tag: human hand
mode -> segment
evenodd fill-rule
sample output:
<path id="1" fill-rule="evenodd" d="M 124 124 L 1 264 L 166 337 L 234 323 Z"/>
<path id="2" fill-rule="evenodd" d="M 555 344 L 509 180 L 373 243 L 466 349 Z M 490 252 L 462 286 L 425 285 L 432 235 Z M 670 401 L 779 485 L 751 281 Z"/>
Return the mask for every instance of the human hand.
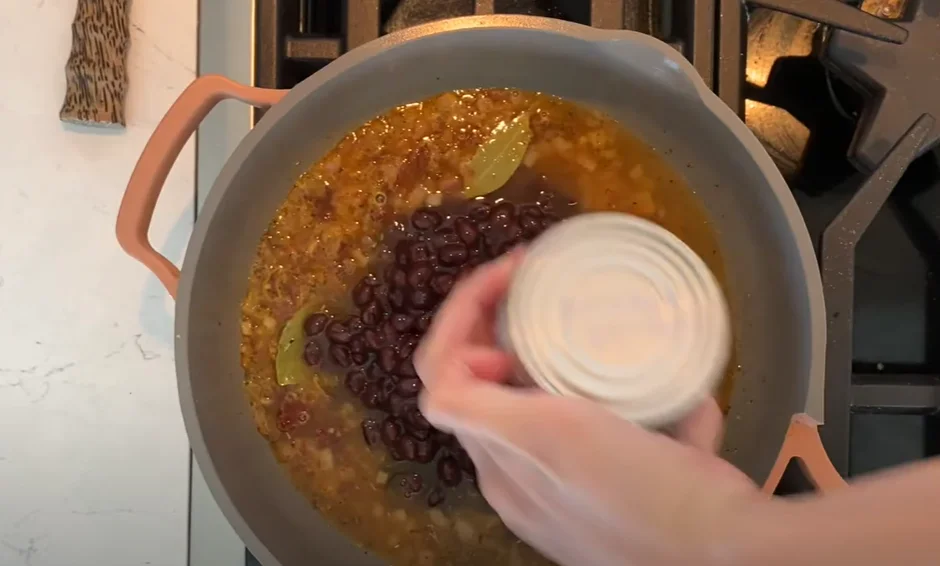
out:
<path id="1" fill-rule="evenodd" d="M 641 429 L 590 401 L 556 396 L 534 389 L 507 386 L 515 361 L 496 345 L 494 335 L 495 311 L 523 254 L 515 252 L 478 269 L 459 284 L 441 308 L 416 355 L 415 364 L 426 389 L 420 400 L 423 413 L 434 426 L 455 433 L 476 465 L 478 483 L 485 498 L 515 534 L 558 563 L 568 565 L 616 565 L 709 564 L 721 554 L 721 541 L 738 510 L 762 499 L 748 477 L 715 455 L 723 418 L 714 400 L 702 405 L 673 427 L 669 436 Z"/>

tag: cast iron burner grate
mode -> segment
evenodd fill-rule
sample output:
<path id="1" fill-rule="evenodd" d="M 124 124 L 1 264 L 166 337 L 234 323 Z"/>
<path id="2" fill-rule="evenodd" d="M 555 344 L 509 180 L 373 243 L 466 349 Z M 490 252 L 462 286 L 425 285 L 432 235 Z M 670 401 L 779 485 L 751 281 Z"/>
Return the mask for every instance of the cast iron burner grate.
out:
<path id="1" fill-rule="evenodd" d="M 916 0 L 908 3 L 906 13 L 897 23 L 907 36 L 902 44 L 890 44 L 838 31 L 831 32 L 823 48 L 823 62 L 865 95 L 866 103 L 858 121 L 848 156 L 861 171 L 873 171 L 848 204 L 822 234 L 821 265 L 828 312 L 829 347 L 827 354 L 826 423 L 822 435 L 833 463 L 844 473 L 849 469 L 852 414 L 854 410 L 906 412 L 935 412 L 940 405 L 940 375 L 911 372 L 887 374 L 877 367 L 864 373 L 853 371 L 853 331 L 856 246 L 914 159 L 937 147 L 940 134 L 940 99 L 937 95 L 940 79 L 935 71 L 940 58 L 940 0 Z M 935 266 L 940 253 L 940 235 L 927 219 L 909 214 L 907 227 L 925 248 L 925 255 Z"/>
<path id="2" fill-rule="evenodd" d="M 715 0 L 341 0 L 255 0 L 256 31 L 254 82 L 257 86 L 272 88 L 290 88 L 346 51 L 392 31 L 431 21 L 458 16 L 492 14 L 520 14 L 550 17 L 608 29 L 629 29 L 653 35 L 671 44 L 689 59 L 709 85 L 713 79 Z"/>
<path id="3" fill-rule="evenodd" d="M 865 111 L 861 116 L 849 154 L 860 169 L 871 171 L 885 159 L 894 141 L 903 138 L 907 129 L 926 112 L 940 120 L 940 4 L 937 0 L 917 0 L 908 7 L 908 16 L 896 24 L 905 32 L 906 40 L 899 44 L 892 44 L 838 30 L 831 31 L 822 55 L 824 63 L 871 98 Z M 936 123 L 929 129 L 916 154 L 921 155 L 935 146 L 940 138 L 940 124 Z"/>

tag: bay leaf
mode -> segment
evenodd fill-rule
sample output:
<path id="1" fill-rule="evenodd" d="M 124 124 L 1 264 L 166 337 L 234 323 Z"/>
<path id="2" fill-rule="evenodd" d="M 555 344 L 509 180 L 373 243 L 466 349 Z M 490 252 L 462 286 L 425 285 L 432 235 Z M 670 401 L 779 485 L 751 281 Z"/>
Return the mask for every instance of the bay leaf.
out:
<path id="1" fill-rule="evenodd" d="M 495 127 L 486 141 L 476 152 L 469 165 L 471 176 L 463 193 L 466 198 L 471 199 L 489 194 L 503 186 L 518 168 L 526 152 L 532 137 L 529 121 L 529 113 L 525 112 L 508 122 L 503 121 Z"/>
<path id="2" fill-rule="evenodd" d="M 303 357 L 306 340 L 304 334 L 303 325 L 307 317 L 315 311 L 316 304 L 308 304 L 296 312 L 287 322 L 281 332 L 278 343 L 275 360 L 276 375 L 278 384 L 282 386 L 297 384 L 313 378 L 313 371 L 305 362 Z"/>

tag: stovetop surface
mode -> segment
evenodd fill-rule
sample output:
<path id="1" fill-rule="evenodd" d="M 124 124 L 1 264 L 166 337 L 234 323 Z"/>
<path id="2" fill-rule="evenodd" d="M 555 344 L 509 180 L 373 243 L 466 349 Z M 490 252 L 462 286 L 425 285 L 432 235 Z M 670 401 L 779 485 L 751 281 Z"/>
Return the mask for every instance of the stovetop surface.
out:
<path id="1" fill-rule="evenodd" d="M 900 53 L 899 46 L 862 38 L 775 10 L 742 4 L 737 0 L 349 0 L 256 0 L 254 82 L 260 86 L 290 88 L 349 49 L 385 33 L 441 18 L 480 13 L 513 13 L 553 17 L 600 27 L 634 29 L 664 39 L 685 55 L 725 102 L 739 113 L 767 150 L 790 185 L 817 250 L 826 282 L 828 260 L 822 252 L 825 231 L 850 204 L 890 146 L 880 143 L 874 151 L 856 131 L 872 119 L 872 109 L 885 95 L 871 80 L 859 80 L 860 72 L 845 72 L 846 61 L 860 69 L 866 65 L 847 54 L 860 45 L 877 53 Z M 843 281 L 827 281 L 827 304 L 847 304 L 848 314 L 829 312 L 830 340 L 845 333 L 849 347 L 830 348 L 846 359 L 827 362 L 827 427 L 823 427 L 823 438 L 836 466 L 846 475 L 854 476 L 940 453 L 940 348 L 930 347 L 940 341 L 940 150 L 932 148 L 913 161 L 881 208 L 869 207 L 873 218 L 857 237 L 850 276 Z M 866 0 L 856 3 L 866 12 L 897 21 L 913 33 L 910 21 L 916 11 L 940 19 L 940 0 Z M 918 116 L 939 100 L 935 89 L 911 94 L 903 111 L 892 110 L 895 122 L 885 129 L 900 138 Z M 908 57 L 924 62 L 906 73 L 937 73 L 927 63 L 940 60 L 940 31 L 932 38 L 915 38 L 922 51 Z M 799 491 L 800 478 L 789 475 L 789 484 Z M 934 142 L 939 121 L 924 139 Z M 765 0 L 760 4 L 783 5 L 788 0 Z"/>

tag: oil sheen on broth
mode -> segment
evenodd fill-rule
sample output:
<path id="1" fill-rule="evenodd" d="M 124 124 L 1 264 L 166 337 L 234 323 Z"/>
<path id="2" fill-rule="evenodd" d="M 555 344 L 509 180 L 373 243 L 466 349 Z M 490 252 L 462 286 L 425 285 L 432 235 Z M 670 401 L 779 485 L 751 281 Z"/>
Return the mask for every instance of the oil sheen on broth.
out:
<path id="1" fill-rule="evenodd" d="M 617 210 L 649 218 L 677 235 L 702 257 L 723 284 L 724 272 L 715 235 L 701 206 L 684 180 L 654 151 L 611 119 L 595 111 L 552 96 L 508 89 L 452 91 L 394 109 L 356 128 L 298 179 L 259 243 L 242 309 L 241 360 L 246 373 L 245 388 L 257 426 L 298 488 L 320 512 L 356 542 L 398 564 L 549 564 L 504 528 L 468 478 L 448 492 L 443 504 L 430 508 L 425 497 L 410 494 L 406 479 L 417 473 L 426 479 L 434 477 L 433 466 L 394 461 L 385 450 L 368 448 L 361 426 L 367 411 L 343 384 L 343 376 L 327 365 L 311 368 L 310 378 L 293 385 L 278 385 L 275 364 L 279 336 L 285 324 L 300 309 L 308 308 L 340 316 L 351 312 L 350 287 L 361 279 L 383 249 L 383 237 L 414 210 L 459 199 L 471 159 L 496 125 L 528 112 L 532 137 L 521 168 L 585 210 Z M 726 376 L 718 401 L 726 409 L 731 375 Z M 524 201 L 528 196 L 513 194 L 504 198 Z"/>

